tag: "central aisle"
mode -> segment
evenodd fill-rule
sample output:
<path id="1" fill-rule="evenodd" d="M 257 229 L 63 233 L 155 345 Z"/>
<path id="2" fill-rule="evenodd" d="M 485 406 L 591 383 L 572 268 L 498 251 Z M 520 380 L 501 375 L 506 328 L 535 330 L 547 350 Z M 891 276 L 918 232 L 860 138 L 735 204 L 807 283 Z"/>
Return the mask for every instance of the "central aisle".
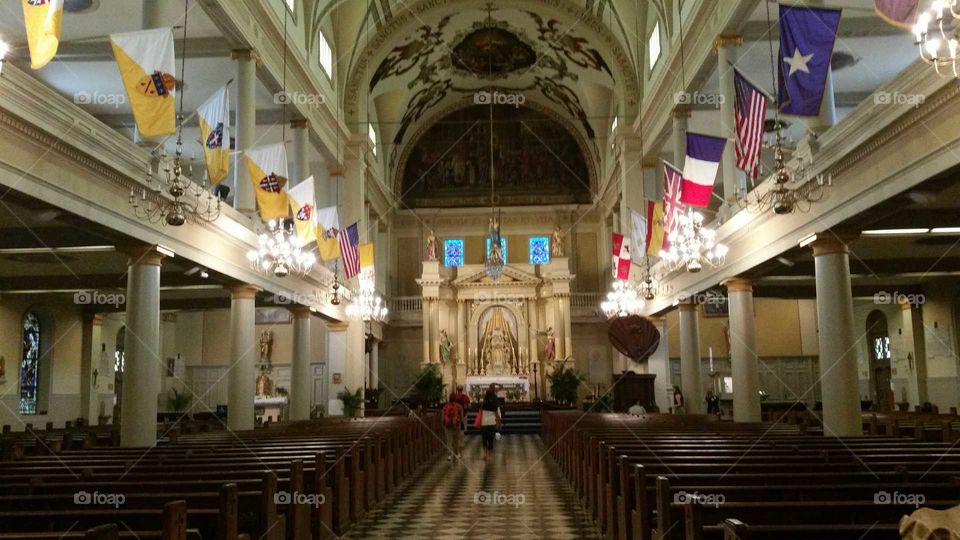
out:
<path id="1" fill-rule="evenodd" d="M 561 476 L 537 435 L 507 435 L 497 443 L 495 461 L 488 464 L 481 461 L 480 436 L 467 437 L 463 463 L 449 462 L 443 457 L 433 465 L 422 470 L 422 474 L 409 480 L 351 530 L 346 539 L 459 539 L 463 538 L 558 539 L 585 539 L 600 538 L 572 491 Z M 484 498 L 489 504 L 480 503 Z"/>

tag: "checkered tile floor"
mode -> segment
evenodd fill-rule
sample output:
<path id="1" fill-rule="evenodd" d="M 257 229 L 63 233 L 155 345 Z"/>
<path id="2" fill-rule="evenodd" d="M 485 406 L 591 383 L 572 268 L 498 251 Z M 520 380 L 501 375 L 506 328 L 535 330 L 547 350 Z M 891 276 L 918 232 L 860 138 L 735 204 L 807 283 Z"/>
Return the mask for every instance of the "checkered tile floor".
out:
<path id="1" fill-rule="evenodd" d="M 494 463 L 482 462 L 479 436 L 467 437 L 463 463 L 449 462 L 442 458 L 407 481 L 385 501 L 352 528 L 345 537 L 351 539 L 511 539 L 596 539 L 600 537 L 550 457 L 544 455 L 545 449 L 538 435 L 506 435 L 497 444 Z"/>

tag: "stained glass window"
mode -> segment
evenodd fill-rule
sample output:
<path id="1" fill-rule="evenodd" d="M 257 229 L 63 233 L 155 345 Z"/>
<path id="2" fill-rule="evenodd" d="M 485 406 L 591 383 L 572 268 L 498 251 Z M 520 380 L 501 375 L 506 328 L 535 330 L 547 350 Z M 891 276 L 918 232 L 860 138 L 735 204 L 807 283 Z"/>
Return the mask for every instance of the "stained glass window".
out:
<path id="1" fill-rule="evenodd" d="M 536 265 L 547 264 L 550 262 L 550 242 L 549 237 L 542 236 L 544 237 L 531 237 L 529 240 L 529 254 L 530 264 Z"/>
<path id="2" fill-rule="evenodd" d="M 40 357 L 40 322 L 37 314 L 28 312 L 24 317 L 23 326 L 23 353 L 20 366 L 20 414 L 37 414 L 38 388 L 38 381 Z"/>
<path id="3" fill-rule="evenodd" d="M 885 360 L 891 358 L 890 345 L 890 337 L 879 337 L 874 339 L 874 351 L 877 360 Z"/>
<path id="4" fill-rule="evenodd" d="M 444 242 L 444 264 L 448 267 L 458 267 L 464 265 L 464 243 L 463 239 L 446 239 Z"/>
<path id="5" fill-rule="evenodd" d="M 501 243 L 503 264 L 507 264 L 508 258 L 508 246 L 506 238 L 501 237 L 500 241 Z M 485 260 L 490 258 L 491 239 L 488 237 L 486 240 L 486 255 Z"/>

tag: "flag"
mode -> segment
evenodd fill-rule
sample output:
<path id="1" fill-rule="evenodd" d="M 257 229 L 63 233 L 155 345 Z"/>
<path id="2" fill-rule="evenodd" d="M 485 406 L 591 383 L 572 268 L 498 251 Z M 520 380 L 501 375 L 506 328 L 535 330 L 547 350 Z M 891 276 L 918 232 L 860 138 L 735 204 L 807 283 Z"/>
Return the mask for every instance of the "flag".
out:
<path id="1" fill-rule="evenodd" d="M 60 39 L 63 5 L 63 0 L 22 0 L 25 26 L 31 60 L 31 68 L 37 70 L 48 64 L 56 55 Z"/>
<path id="2" fill-rule="evenodd" d="M 230 115 L 229 102 L 229 96 L 227 86 L 223 86 L 202 104 L 197 110 L 197 114 L 201 132 L 201 140 L 210 184 L 217 184 L 227 176 L 229 170 L 230 156 L 229 142 L 230 138 L 229 119 Z"/>
<path id="3" fill-rule="evenodd" d="M 354 223 L 345 229 L 340 231 L 338 235 L 339 245 L 344 265 L 344 271 L 347 278 L 349 279 L 357 275 L 360 270 L 358 223 Z"/>
<path id="4" fill-rule="evenodd" d="M 778 101 L 782 113 L 800 116 L 817 116 L 820 110 L 830 66 L 835 40 L 841 14 L 839 10 L 789 6 L 780 4 L 780 49 Z"/>
<path id="5" fill-rule="evenodd" d="M 310 176 L 289 190 L 289 202 L 298 237 L 298 244 L 302 247 L 317 239 L 316 230 L 316 210 L 314 184 L 314 177 Z"/>
<path id="6" fill-rule="evenodd" d="M 664 203 L 657 201 L 647 201 L 647 214 L 646 221 L 648 225 L 647 229 L 646 244 L 646 255 L 651 256 L 659 256 L 660 251 L 667 249 L 667 234 L 665 233 L 664 218 Z"/>
<path id="7" fill-rule="evenodd" d="M 323 261 L 333 261 L 341 256 L 338 237 L 340 228 L 337 207 L 335 206 L 322 208 L 317 210 L 315 220 L 318 233 L 317 236 L 317 242 L 320 256 Z"/>
<path id="8" fill-rule="evenodd" d="M 628 280 L 631 264 L 630 249 L 630 238 L 617 233 L 613 233 L 613 251 L 612 270 L 613 278 L 617 280 Z"/>
<path id="9" fill-rule="evenodd" d="M 631 214 L 632 234 L 633 244 L 637 247 L 638 253 L 645 253 L 647 249 L 648 226 L 645 214 L 636 211 L 631 208 Z"/>
<path id="10" fill-rule="evenodd" d="M 374 243 L 364 243 L 359 245 L 359 257 L 360 279 L 372 285 L 375 283 L 374 264 Z"/>
<path id="11" fill-rule="evenodd" d="M 287 182 L 287 161 L 283 142 L 269 145 L 247 149 L 245 155 L 247 166 L 251 181 L 254 187 L 262 219 L 267 220 L 287 217 L 288 210 L 288 196 L 284 189 Z"/>
<path id="12" fill-rule="evenodd" d="M 663 224 L 661 250 L 668 250 L 670 245 L 668 235 L 674 229 L 678 216 L 683 213 L 684 206 L 681 200 L 682 184 L 682 172 L 671 164 L 664 162 L 664 194 L 662 206 L 662 220 Z M 659 249 L 655 254 L 659 254 Z"/>
<path id="13" fill-rule="evenodd" d="M 174 38 L 170 27 L 109 35 L 111 44 L 138 129 L 143 136 L 148 137 L 175 133 L 175 107 L 176 79 L 173 74 L 175 69 Z"/>
<path id="14" fill-rule="evenodd" d="M 734 70 L 736 98 L 734 104 L 734 111 L 736 131 L 736 138 L 735 151 L 738 167 L 749 175 L 756 177 L 761 153 L 761 147 L 767 101 L 766 95 L 749 82 L 738 70 Z"/>
<path id="15" fill-rule="evenodd" d="M 685 204 L 704 207 L 708 205 L 726 141 L 722 138 L 694 133 L 687 133 L 687 149 L 680 196 L 680 200 Z"/>
<path id="16" fill-rule="evenodd" d="M 875 11 L 880 18 L 892 25 L 905 28 L 910 28 L 916 23 L 919 10 L 919 0 L 875 0 Z"/>

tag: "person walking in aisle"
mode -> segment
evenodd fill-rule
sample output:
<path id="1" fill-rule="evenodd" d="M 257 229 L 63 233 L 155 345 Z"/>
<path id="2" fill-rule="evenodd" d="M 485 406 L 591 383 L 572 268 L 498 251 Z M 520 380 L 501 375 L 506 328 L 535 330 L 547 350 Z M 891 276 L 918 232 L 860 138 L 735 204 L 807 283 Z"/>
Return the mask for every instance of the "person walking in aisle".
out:
<path id="1" fill-rule="evenodd" d="M 447 449 L 449 453 L 447 457 L 447 461 L 452 461 L 455 456 L 460 461 L 463 435 L 462 427 L 465 414 L 463 408 L 457 401 L 455 394 L 451 394 L 448 401 L 444 406 L 442 410 L 442 422 L 444 430 Z"/>
<path id="2" fill-rule="evenodd" d="M 501 425 L 501 414 L 499 404 L 499 400 L 496 393 L 496 385 L 492 382 L 485 395 L 479 411 L 476 424 L 481 430 L 483 450 L 483 460 L 488 461 L 493 458 L 494 443 L 496 434 L 500 429 Z"/>
<path id="3" fill-rule="evenodd" d="M 672 403 L 672 413 L 678 415 L 682 414 L 686 414 L 686 411 L 684 401 L 684 397 L 679 387 L 678 386 L 674 386 L 673 398 Z"/>
<path id="4" fill-rule="evenodd" d="M 464 443 L 464 436 L 467 430 L 467 417 L 471 404 L 471 399 L 464 391 L 464 387 L 461 385 L 457 385 L 455 396 L 457 403 L 461 405 L 463 411 L 461 427 L 462 433 L 460 439 L 460 446 L 459 450 L 462 455 Z"/>

